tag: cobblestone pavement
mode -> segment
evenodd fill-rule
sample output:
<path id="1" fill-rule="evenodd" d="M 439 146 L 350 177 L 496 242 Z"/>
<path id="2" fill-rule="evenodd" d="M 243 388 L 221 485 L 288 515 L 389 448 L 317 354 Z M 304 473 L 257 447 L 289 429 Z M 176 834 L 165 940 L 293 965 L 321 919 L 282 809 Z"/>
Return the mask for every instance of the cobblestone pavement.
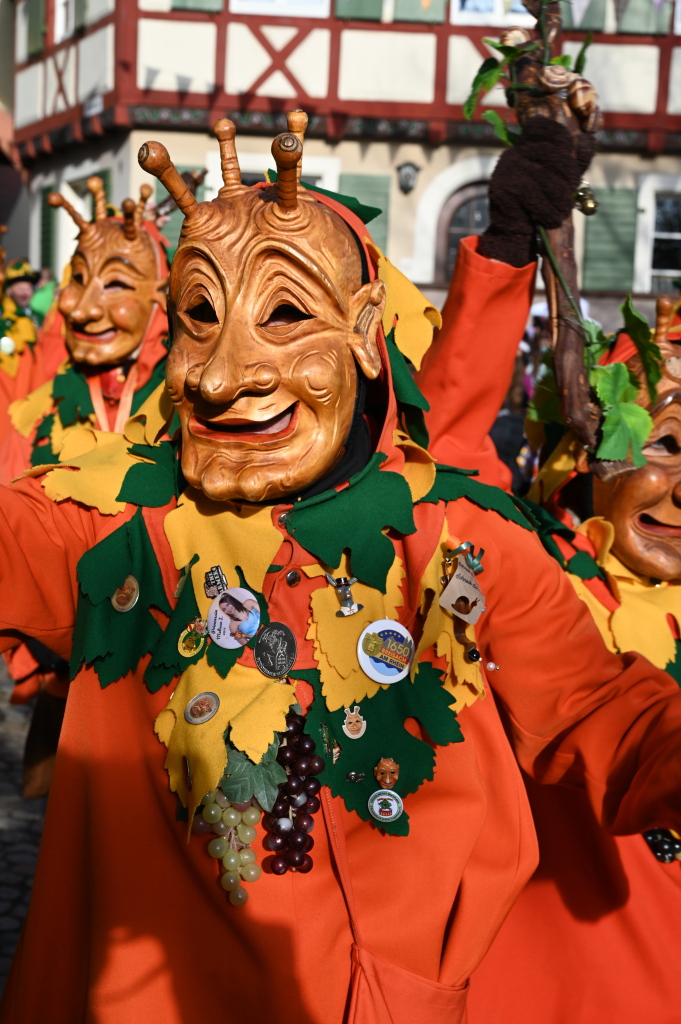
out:
<path id="1" fill-rule="evenodd" d="M 23 748 L 32 709 L 28 706 L 14 706 L 9 704 L 11 688 L 4 666 L 0 659 L 0 993 L 3 988 L 28 905 L 42 829 L 45 806 L 45 798 L 23 801 L 21 794 Z"/>

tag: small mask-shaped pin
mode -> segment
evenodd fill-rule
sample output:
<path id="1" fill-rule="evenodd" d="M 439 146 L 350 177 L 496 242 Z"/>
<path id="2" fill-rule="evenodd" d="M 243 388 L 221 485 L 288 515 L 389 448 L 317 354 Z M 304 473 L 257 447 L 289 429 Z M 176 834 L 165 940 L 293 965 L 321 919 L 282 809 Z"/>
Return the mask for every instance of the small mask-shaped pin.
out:
<path id="1" fill-rule="evenodd" d="M 342 727 L 345 734 L 352 739 L 357 739 L 364 735 L 366 728 L 366 722 L 360 714 L 360 707 L 356 705 L 352 711 L 348 708 L 344 708 L 346 717 Z"/>
<path id="2" fill-rule="evenodd" d="M 354 600 L 352 593 L 351 588 L 357 581 L 357 577 L 347 578 L 343 577 L 335 578 L 327 572 L 326 577 L 329 584 L 334 587 L 341 607 L 336 613 L 337 617 L 349 616 L 355 614 L 363 608 L 362 604 L 357 604 Z"/>
<path id="3" fill-rule="evenodd" d="M 382 758 L 377 764 L 374 770 L 374 775 L 380 786 L 384 789 L 392 789 L 398 781 L 400 768 L 398 764 L 391 758 Z"/>

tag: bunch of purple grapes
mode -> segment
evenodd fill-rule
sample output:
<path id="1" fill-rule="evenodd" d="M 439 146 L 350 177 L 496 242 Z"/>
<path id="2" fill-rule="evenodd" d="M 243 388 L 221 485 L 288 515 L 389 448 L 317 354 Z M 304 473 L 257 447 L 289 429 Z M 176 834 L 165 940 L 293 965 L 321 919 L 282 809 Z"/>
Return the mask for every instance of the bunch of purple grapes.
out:
<path id="1" fill-rule="evenodd" d="M 310 834 L 314 827 L 314 816 L 321 807 L 318 795 L 322 785 L 317 777 L 326 767 L 323 758 L 315 753 L 316 745 L 313 739 L 304 733 L 305 719 L 300 715 L 291 713 L 286 717 L 287 727 L 277 754 L 277 760 L 287 771 L 287 780 L 279 785 L 279 794 L 270 814 L 265 816 L 263 823 L 268 832 L 263 844 L 266 849 L 275 854 L 270 864 L 273 874 L 282 875 L 289 869 L 306 873 L 312 869 L 313 861 L 310 852 L 314 845 L 314 839 Z"/>

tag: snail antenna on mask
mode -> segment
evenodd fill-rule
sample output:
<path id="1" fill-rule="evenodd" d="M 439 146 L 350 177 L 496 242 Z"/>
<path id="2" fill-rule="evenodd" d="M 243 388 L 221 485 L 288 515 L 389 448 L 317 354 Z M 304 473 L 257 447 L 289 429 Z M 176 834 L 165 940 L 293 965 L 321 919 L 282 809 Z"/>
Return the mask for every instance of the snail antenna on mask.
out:
<path id="1" fill-rule="evenodd" d="M 218 193 L 218 197 L 224 197 L 238 191 L 242 191 L 244 187 L 241 181 L 241 174 L 235 144 L 236 127 L 232 121 L 226 118 L 220 118 L 213 127 L 213 131 L 219 143 L 223 184 Z"/>
<path id="2" fill-rule="evenodd" d="M 90 226 L 81 215 L 73 207 L 60 192 L 50 192 L 47 198 L 47 202 L 52 208 L 61 207 L 67 212 L 78 228 L 80 232 L 86 231 Z"/>
<path id="3" fill-rule="evenodd" d="M 137 238 L 138 230 L 138 226 L 136 222 L 137 205 L 134 200 L 130 198 L 126 198 L 122 204 L 122 211 L 124 220 L 123 227 L 124 235 L 129 241 L 133 241 Z"/>
<path id="4" fill-rule="evenodd" d="M 166 149 L 161 143 L 151 141 L 142 145 L 139 151 L 138 160 L 141 167 L 149 173 L 155 176 L 164 186 L 186 218 L 191 217 L 198 209 L 199 205 L 191 191 L 183 180 L 172 162 Z"/>
<path id="5" fill-rule="evenodd" d="M 94 216 L 96 221 L 106 220 L 108 215 L 107 206 L 107 199 L 103 181 L 99 176 L 93 176 L 88 178 L 86 183 L 88 191 L 92 194 L 94 201 Z"/>
<path id="6" fill-rule="evenodd" d="M 287 119 L 287 123 L 288 131 L 299 139 L 302 147 L 304 143 L 305 132 L 308 125 L 308 116 L 301 108 L 288 112 Z M 297 180 L 300 182 L 302 171 L 302 155 L 297 167 Z"/>
<path id="7" fill-rule="evenodd" d="M 142 224 L 143 221 L 147 203 L 151 196 L 153 189 L 148 183 L 143 183 L 140 188 L 140 195 L 135 211 L 135 222 L 138 227 Z"/>
<path id="8" fill-rule="evenodd" d="M 280 210 L 289 212 L 295 210 L 298 204 L 297 190 L 298 176 L 297 168 L 302 157 L 302 142 L 296 135 L 290 132 L 285 132 L 276 137 L 272 144 L 272 154 L 277 166 L 277 204 Z"/>

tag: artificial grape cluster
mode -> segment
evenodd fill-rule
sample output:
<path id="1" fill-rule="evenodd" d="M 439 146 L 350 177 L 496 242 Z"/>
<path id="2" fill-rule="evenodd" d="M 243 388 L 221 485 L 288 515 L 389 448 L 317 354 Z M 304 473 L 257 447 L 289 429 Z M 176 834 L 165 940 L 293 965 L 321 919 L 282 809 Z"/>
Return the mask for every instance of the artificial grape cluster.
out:
<path id="1" fill-rule="evenodd" d="M 669 831 L 665 829 L 656 829 L 643 833 L 643 837 L 648 844 L 652 852 L 658 861 L 665 863 L 671 863 L 676 859 L 681 861 L 681 841 Z"/>
<path id="2" fill-rule="evenodd" d="M 322 785 L 317 777 L 325 768 L 324 759 L 315 753 L 316 747 L 314 740 L 303 732 L 305 720 L 300 714 L 288 714 L 286 728 L 276 757 L 287 773 L 287 780 L 279 785 L 279 794 L 270 814 L 265 817 L 263 823 L 268 832 L 263 844 L 265 848 L 274 854 L 270 866 L 273 874 L 282 875 L 290 870 L 306 873 L 312 869 L 313 862 L 310 852 L 314 845 L 314 839 L 310 834 L 314 827 L 314 816 L 321 807 L 318 795 Z"/>
<path id="3" fill-rule="evenodd" d="M 256 852 L 250 848 L 257 835 L 255 826 L 260 821 L 261 811 L 255 800 L 239 803 L 230 803 L 220 789 L 216 789 L 202 798 L 203 809 L 201 815 L 195 817 L 191 830 L 198 834 L 212 832 L 215 837 L 207 844 L 207 851 L 210 856 L 221 861 L 224 871 L 220 880 L 222 886 L 227 892 L 230 903 L 234 906 L 242 906 L 248 901 L 248 893 L 241 883 L 257 881 L 262 873 L 260 867 L 256 862 Z"/>

